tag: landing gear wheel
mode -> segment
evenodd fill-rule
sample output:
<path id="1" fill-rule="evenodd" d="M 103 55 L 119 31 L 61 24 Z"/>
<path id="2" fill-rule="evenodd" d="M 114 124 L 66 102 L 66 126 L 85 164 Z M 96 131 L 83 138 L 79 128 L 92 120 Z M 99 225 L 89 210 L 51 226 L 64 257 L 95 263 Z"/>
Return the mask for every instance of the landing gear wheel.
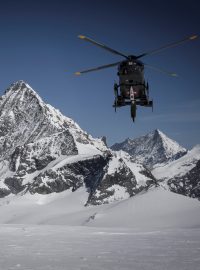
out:
<path id="1" fill-rule="evenodd" d="M 137 103 L 133 102 L 131 104 L 131 117 L 134 123 L 135 120 L 136 114 L 136 104 Z"/>

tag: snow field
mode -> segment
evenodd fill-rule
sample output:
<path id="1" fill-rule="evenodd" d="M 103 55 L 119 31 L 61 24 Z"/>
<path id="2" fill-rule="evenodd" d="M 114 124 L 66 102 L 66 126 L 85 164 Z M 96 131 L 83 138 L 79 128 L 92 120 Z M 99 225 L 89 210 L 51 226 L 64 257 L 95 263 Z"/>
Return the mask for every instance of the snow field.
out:
<path id="1" fill-rule="evenodd" d="M 139 232 L 132 229 L 109 229 L 85 227 L 52 226 L 48 225 L 43 226 L 39 225 L 35 226 L 19 225 L 0 225 L 0 240 L 1 244 L 0 255 L 0 270 L 7 270 L 15 269 L 26 270 L 101 270 L 105 269 L 112 270 L 170 270 L 198 270 L 200 261 L 199 253 L 200 249 L 200 229 L 167 230 L 161 231 L 157 230 L 153 231 Z"/>
<path id="2" fill-rule="evenodd" d="M 84 188 L 80 188 L 76 192 L 66 191 L 59 193 L 54 193 L 47 195 L 31 194 L 8 196 L 0 200 L 0 270 L 7 270 L 17 269 L 24 270 L 101 270 L 105 269 L 112 270 L 185 270 L 199 270 L 200 258 L 200 201 L 157 188 L 137 195 L 131 198 L 105 205 L 84 207 L 88 194 Z"/>

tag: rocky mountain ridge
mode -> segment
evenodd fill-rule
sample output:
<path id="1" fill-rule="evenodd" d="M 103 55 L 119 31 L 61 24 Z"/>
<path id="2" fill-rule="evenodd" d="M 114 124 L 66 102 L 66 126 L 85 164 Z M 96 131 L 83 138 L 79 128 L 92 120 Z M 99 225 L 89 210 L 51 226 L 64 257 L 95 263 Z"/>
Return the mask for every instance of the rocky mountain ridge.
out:
<path id="1" fill-rule="evenodd" d="M 176 142 L 167 137 L 164 133 L 159 130 L 154 130 L 148 134 L 139 138 L 133 139 L 127 139 L 121 143 L 116 144 L 111 147 L 114 150 L 119 150 L 121 149 L 129 153 L 131 157 L 134 162 L 142 163 L 143 165 L 148 167 L 159 185 L 173 192 L 187 196 L 200 199 L 200 145 L 195 146 L 192 150 L 188 151 Z"/>
<path id="2" fill-rule="evenodd" d="M 179 158 L 187 153 L 187 150 L 176 142 L 172 140 L 168 137 L 162 132 L 157 129 L 145 135 L 138 138 L 132 139 L 129 138 L 122 142 L 114 144 L 110 149 L 117 151 L 122 150 L 130 154 L 132 158 L 135 162 L 140 163 L 146 166 L 150 169 L 160 164 L 164 164 L 170 162 Z"/>
<path id="3" fill-rule="evenodd" d="M 50 105 L 44 103 L 37 93 L 24 81 L 18 81 L 8 88 L 0 100 L 0 198 L 12 194 L 22 194 L 27 192 L 45 194 L 62 191 L 68 189 L 75 191 L 82 186 L 86 186 L 88 193 L 88 203 L 99 204 L 131 196 L 144 189 L 146 189 L 156 181 L 147 168 L 140 165 L 135 165 L 129 155 L 125 154 L 118 154 L 108 149 L 103 140 L 94 138 L 81 129 L 72 119 L 64 116 L 57 110 Z M 113 159 L 117 160 L 115 169 L 110 169 L 113 165 Z M 144 178 L 142 183 L 139 178 Z M 108 182 L 103 180 L 108 178 Z"/>
<path id="4" fill-rule="evenodd" d="M 152 172 L 156 178 L 160 180 L 163 187 L 168 189 L 173 192 L 177 193 L 191 197 L 200 199 L 200 145 L 197 145 L 186 154 L 179 159 L 175 160 L 168 164 L 155 168 Z"/>

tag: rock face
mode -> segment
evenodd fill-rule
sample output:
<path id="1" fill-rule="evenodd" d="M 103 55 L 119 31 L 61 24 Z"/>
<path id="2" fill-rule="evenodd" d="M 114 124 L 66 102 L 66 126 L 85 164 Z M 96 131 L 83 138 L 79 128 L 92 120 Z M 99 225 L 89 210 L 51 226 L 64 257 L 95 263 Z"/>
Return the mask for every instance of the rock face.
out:
<path id="1" fill-rule="evenodd" d="M 135 139 L 127 139 L 121 143 L 114 144 L 111 148 L 116 151 L 122 150 L 130 154 L 132 158 L 135 162 L 143 164 L 151 169 L 156 165 L 172 161 L 177 159 L 186 154 L 187 150 L 179 145 L 178 143 L 172 140 L 159 130 L 156 130 L 146 135 Z"/>
<path id="2" fill-rule="evenodd" d="M 72 135 L 67 131 L 67 123 L 62 123 L 60 116 L 53 108 L 45 104 L 41 99 L 34 91 L 31 87 L 22 81 L 20 81 L 10 86 L 0 101 L 0 155 L 0 159 L 8 159 L 12 155 L 12 169 L 14 169 L 14 161 L 19 160 L 20 157 L 28 159 L 28 156 L 24 157 L 25 153 L 31 155 L 31 159 L 35 159 L 37 154 L 45 158 L 49 151 L 55 157 L 61 154 L 77 154 L 76 146 Z M 59 143 L 61 147 L 54 147 Z M 33 151 L 35 156 L 33 157 L 31 151 Z M 28 149 L 24 149 L 25 146 Z"/>
<path id="3" fill-rule="evenodd" d="M 60 192 L 67 189 L 74 191 L 85 184 L 88 191 L 88 203 L 99 204 L 132 196 L 143 189 L 147 188 L 155 182 L 153 177 L 149 171 L 141 165 L 136 165 L 128 154 L 116 153 L 107 148 L 105 142 L 105 138 L 101 139 L 95 139 L 84 131 L 71 119 L 62 115 L 59 111 L 49 105 L 44 103 L 38 95 L 28 84 L 23 81 L 19 81 L 11 85 L 0 99 L 0 197 L 4 197 L 11 193 L 15 194 L 27 192 L 45 194 L 55 192 Z M 122 194 L 119 197 L 119 190 L 123 190 Z"/>
<path id="4" fill-rule="evenodd" d="M 132 162 L 131 156 L 123 151 L 113 152 L 112 156 L 109 160 L 105 169 L 105 173 L 102 180 L 95 191 L 91 194 L 90 198 L 90 202 L 93 204 L 109 203 L 114 201 L 123 199 L 131 197 L 143 190 L 147 190 L 150 186 L 157 186 L 157 182 L 156 178 L 152 175 L 150 171 L 142 165 Z"/>

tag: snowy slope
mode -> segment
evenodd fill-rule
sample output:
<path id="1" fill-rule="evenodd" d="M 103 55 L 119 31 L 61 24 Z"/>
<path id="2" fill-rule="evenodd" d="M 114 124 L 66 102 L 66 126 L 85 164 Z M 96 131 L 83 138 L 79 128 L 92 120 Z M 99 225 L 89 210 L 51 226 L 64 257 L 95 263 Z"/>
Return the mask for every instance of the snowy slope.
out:
<path id="1" fill-rule="evenodd" d="M 162 189 L 154 189 L 145 193 L 139 194 L 133 198 L 128 199 L 121 202 L 115 205 L 110 205 L 108 208 L 101 212 L 96 214 L 95 218 L 90 224 L 90 226 L 94 226 L 113 227 L 128 227 L 135 228 L 139 230 L 142 229 L 177 228 L 196 227 L 200 228 L 200 219 L 199 214 L 200 206 L 200 202 Z"/>
<path id="2" fill-rule="evenodd" d="M 153 189 L 122 201 L 104 205 L 84 207 L 83 205 L 87 199 L 87 191 L 83 188 L 79 188 L 76 192 L 64 191 L 58 194 L 54 193 L 45 195 L 36 194 L 32 195 L 27 193 L 23 196 L 17 195 L 10 195 L 4 198 L 0 198 L 0 240 L 1 244 L 0 255 L 1 270 L 7 269 L 62 270 L 67 269 L 74 270 L 81 269 L 94 270 L 107 269 L 111 270 L 132 269 L 143 270 L 166 269 L 177 270 L 188 269 L 199 270 L 200 226 L 200 202 L 196 200 L 167 191 L 159 188 Z"/>
<path id="3" fill-rule="evenodd" d="M 172 162 L 163 166 L 159 166 L 155 168 L 152 172 L 158 180 L 162 180 L 162 185 L 168 188 L 172 191 L 178 193 L 195 198 L 200 198 L 200 145 L 197 145 L 184 156 L 179 159 Z"/>
<path id="4" fill-rule="evenodd" d="M 126 199 L 119 202 L 104 205 L 84 207 L 84 204 L 87 200 L 87 193 L 84 188 L 80 188 L 75 192 L 65 191 L 59 194 L 55 194 L 41 195 L 37 194 L 33 195 L 27 194 L 23 196 L 15 196 L 11 195 L 5 198 L 0 198 L 0 223 L 19 224 L 68 225 L 103 227 L 115 227 L 132 228 L 140 230 L 143 229 L 180 228 L 188 228 L 196 227 L 200 228 L 200 201 L 170 192 L 160 188 L 155 188 L 143 193 L 139 194 L 132 198 Z"/>
<path id="5" fill-rule="evenodd" d="M 157 178 L 160 179 L 169 179 L 176 176 L 180 176 L 180 177 L 184 175 L 189 171 L 194 168 L 196 164 L 200 158 L 200 145 L 197 145 L 184 156 L 179 159 L 172 162 L 163 166 L 158 166 L 152 171 Z"/>
<path id="6" fill-rule="evenodd" d="M 130 154 L 135 162 L 143 164 L 151 169 L 154 165 L 165 163 L 177 159 L 185 154 L 186 154 L 187 150 L 181 146 L 176 142 L 167 137 L 164 133 L 157 129 L 151 132 L 144 136 L 134 139 L 127 139 L 121 143 L 114 144 L 111 148 L 116 151 L 117 150 L 121 150 L 125 151 Z"/>

